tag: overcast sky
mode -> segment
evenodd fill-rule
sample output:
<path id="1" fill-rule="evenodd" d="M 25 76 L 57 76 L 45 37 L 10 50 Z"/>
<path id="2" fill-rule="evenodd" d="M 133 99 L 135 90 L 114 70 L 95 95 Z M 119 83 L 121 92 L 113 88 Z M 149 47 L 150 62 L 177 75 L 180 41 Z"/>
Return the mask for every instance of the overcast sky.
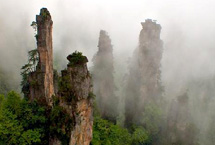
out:
<path id="1" fill-rule="evenodd" d="M 214 74 L 215 50 L 215 0 L 209 0 L 205 1 L 201 0 L 114 0 L 23 0 L 19 1 L 15 0 L 0 0 L 0 63 L 9 71 L 19 70 L 19 69 L 27 59 L 27 51 L 36 47 L 34 37 L 34 31 L 30 26 L 31 22 L 35 20 L 35 15 L 39 14 L 40 8 L 47 7 L 51 14 L 54 22 L 53 31 L 53 39 L 55 53 L 59 54 L 63 57 L 76 50 L 82 51 L 90 60 L 97 50 L 98 38 L 100 29 L 106 30 L 109 34 L 112 40 L 114 47 L 114 57 L 121 63 L 131 56 L 134 50 L 138 45 L 138 36 L 141 29 L 140 23 L 148 18 L 155 19 L 162 27 L 161 38 L 164 42 L 164 50 L 162 62 L 162 80 L 167 90 L 177 86 L 178 90 L 183 89 L 183 83 L 187 80 L 195 78 L 212 76 Z"/>

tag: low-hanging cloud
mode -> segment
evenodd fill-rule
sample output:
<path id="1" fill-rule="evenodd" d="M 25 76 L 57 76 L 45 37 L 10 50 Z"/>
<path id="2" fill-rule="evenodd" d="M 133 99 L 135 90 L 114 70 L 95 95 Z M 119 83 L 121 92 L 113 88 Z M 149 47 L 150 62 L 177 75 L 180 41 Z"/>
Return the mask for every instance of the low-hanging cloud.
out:
<path id="1" fill-rule="evenodd" d="M 54 23 L 53 28 L 53 42 L 55 58 L 58 58 L 61 70 L 66 65 L 66 56 L 76 50 L 83 52 L 90 60 L 89 66 L 92 66 L 92 57 L 97 51 L 99 32 L 102 28 L 110 34 L 112 40 L 116 75 L 120 81 L 127 71 L 128 58 L 131 57 L 134 50 L 138 45 L 138 38 L 141 27 L 140 23 L 148 18 L 155 19 L 162 27 L 161 38 L 164 42 L 164 50 L 161 64 L 162 78 L 162 82 L 165 88 L 166 97 L 173 99 L 189 88 L 190 94 L 194 99 L 194 93 L 197 88 L 193 85 L 190 87 L 196 80 L 211 80 L 215 73 L 215 67 L 214 63 L 215 57 L 215 21 L 214 12 L 215 2 L 212 0 L 203 1 L 199 0 L 183 0 L 179 1 L 165 0 L 160 1 L 158 0 L 137 0 L 133 1 L 113 0 L 96 0 L 92 1 L 86 0 L 39 0 L 35 1 L 24 0 L 20 1 L 10 0 L 0 2 L 0 68 L 10 73 L 16 84 L 19 85 L 20 79 L 20 68 L 27 60 L 27 51 L 36 48 L 36 42 L 34 36 L 34 31 L 30 26 L 31 22 L 35 20 L 35 15 L 39 13 L 40 8 L 47 7 L 51 14 Z M 120 86 L 119 82 L 117 85 Z M 204 90 L 202 86 L 201 89 Z"/>

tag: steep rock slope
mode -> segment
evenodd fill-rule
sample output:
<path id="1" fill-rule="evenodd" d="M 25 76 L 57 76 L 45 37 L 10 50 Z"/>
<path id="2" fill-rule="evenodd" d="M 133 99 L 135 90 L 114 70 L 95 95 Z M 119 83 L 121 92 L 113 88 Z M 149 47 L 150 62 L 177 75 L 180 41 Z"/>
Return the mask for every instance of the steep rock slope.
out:
<path id="1" fill-rule="evenodd" d="M 59 145 L 67 143 L 71 145 L 89 145 L 92 139 L 93 113 L 93 93 L 90 74 L 87 68 L 87 57 L 82 55 L 83 54 L 79 52 L 75 52 L 67 57 L 69 63 L 67 69 L 62 71 L 62 75 L 60 78 L 56 74 L 54 78 L 53 63 L 53 58 L 52 35 L 52 23 L 51 16 L 49 12 L 46 8 L 42 8 L 39 15 L 36 16 L 37 35 L 35 36 L 37 40 L 38 63 L 35 70 L 29 72 L 27 79 L 27 88 L 25 85 L 25 90 L 28 89 L 28 91 L 24 91 L 26 97 L 31 101 L 37 101 L 41 105 L 46 106 L 47 110 L 47 117 L 50 123 L 48 124 L 50 129 L 49 142 L 50 145 Z"/>
<path id="2" fill-rule="evenodd" d="M 54 95 L 53 74 L 53 57 L 52 36 L 52 27 L 53 23 L 49 12 L 46 8 L 42 8 L 44 9 L 41 9 L 40 13 L 41 14 L 36 16 L 37 32 L 36 39 L 37 37 L 37 48 L 39 56 L 39 61 L 35 72 L 31 72 L 29 76 L 30 87 L 29 90 L 29 98 L 32 100 L 36 99 L 41 101 L 42 102 L 46 102 L 50 107 L 52 104 L 52 95 Z"/>

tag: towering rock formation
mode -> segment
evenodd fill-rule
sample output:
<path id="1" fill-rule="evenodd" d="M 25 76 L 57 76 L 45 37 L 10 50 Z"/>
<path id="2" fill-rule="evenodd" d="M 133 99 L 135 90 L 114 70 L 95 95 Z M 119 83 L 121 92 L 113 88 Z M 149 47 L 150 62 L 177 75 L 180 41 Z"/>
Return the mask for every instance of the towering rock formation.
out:
<path id="1" fill-rule="evenodd" d="M 143 102 L 146 99 L 158 99 L 157 97 L 161 96 L 161 88 L 162 90 L 160 79 L 160 64 L 162 55 L 163 47 L 163 43 L 161 39 L 160 41 L 160 36 L 161 26 L 155 22 L 151 22 L 153 21 L 149 19 L 144 22 L 146 23 L 141 23 L 142 25 L 142 29 L 140 33 L 139 40 L 139 46 L 138 61 L 141 72 L 141 93 L 141 97 L 143 98 Z"/>
<path id="2" fill-rule="evenodd" d="M 46 8 L 42 8 L 39 15 L 36 16 L 37 32 L 36 39 L 37 37 L 37 48 L 39 55 L 39 61 L 35 72 L 32 72 L 29 77 L 30 87 L 29 92 L 30 90 L 29 98 L 31 98 L 31 100 L 36 99 L 41 100 L 41 102 L 44 101 L 50 106 L 52 103 L 52 95 L 54 95 L 53 73 L 53 57 L 52 36 L 52 24 L 53 24 L 50 13 L 49 12 Z"/>
<path id="3" fill-rule="evenodd" d="M 25 91 L 23 91 L 28 99 L 32 101 L 36 100 L 41 105 L 46 106 L 47 112 L 47 120 L 49 120 L 47 126 L 49 133 L 49 145 L 59 145 L 63 144 L 76 145 L 89 145 L 92 139 L 93 115 L 93 91 L 91 81 L 91 77 L 87 68 L 87 57 L 82 55 L 83 54 L 79 52 L 75 52 L 67 57 L 69 63 L 67 69 L 62 71 L 62 76 L 58 78 L 58 75 L 53 76 L 53 59 L 52 36 L 52 23 L 51 16 L 47 9 L 43 8 L 40 13 L 36 18 L 37 32 L 36 39 L 37 37 L 37 50 L 32 52 L 38 52 L 39 56 L 37 65 L 36 70 L 28 72 L 33 69 L 28 67 L 32 65 L 30 63 L 26 65 L 22 68 L 28 69 L 24 71 L 23 76 L 27 76 L 27 86 L 23 86 Z M 59 84 L 59 86 L 55 85 Z"/>
<path id="4" fill-rule="evenodd" d="M 70 145 L 89 145 L 92 139 L 93 116 L 93 99 L 91 79 L 86 63 L 88 62 L 86 56 L 82 56 L 80 52 L 76 52 L 71 55 L 70 54 L 67 58 L 70 62 L 67 69 L 62 71 L 62 76 L 59 88 L 60 102 L 60 106 L 62 106 L 70 115 L 72 119 L 73 117 L 73 129 L 71 130 Z"/>
<path id="5" fill-rule="evenodd" d="M 118 108 L 117 107 L 118 100 L 114 93 L 115 89 L 114 79 L 113 75 L 114 71 L 113 64 L 113 47 L 111 43 L 111 39 L 110 38 L 104 30 L 101 30 L 100 33 L 98 47 L 98 51 L 96 55 L 94 56 L 93 61 L 94 65 L 93 70 L 93 72 L 94 92 L 97 97 L 97 101 L 100 112 L 102 116 L 102 117 L 113 121 L 116 119 L 117 113 Z"/>
<path id="6" fill-rule="evenodd" d="M 139 45 L 137 49 L 135 50 L 133 58 L 130 67 L 130 73 L 128 77 L 128 82 L 127 84 L 125 105 L 126 118 L 126 122 L 132 122 L 136 120 L 138 120 L 138 116 L 140 115 L 143 110 L 144 103 L 147 101 L 154 101 L 156 102 L 162 94 L 162 87 L 160 81 L 160 63 L 162 55 L 162 47 L 163 43 L 160 37 L 161 26 L 155 22 L 150 19 L 145 20 L 147 21 L 141 23 L 142 25 L 142 29 L 139 36 Z"/>

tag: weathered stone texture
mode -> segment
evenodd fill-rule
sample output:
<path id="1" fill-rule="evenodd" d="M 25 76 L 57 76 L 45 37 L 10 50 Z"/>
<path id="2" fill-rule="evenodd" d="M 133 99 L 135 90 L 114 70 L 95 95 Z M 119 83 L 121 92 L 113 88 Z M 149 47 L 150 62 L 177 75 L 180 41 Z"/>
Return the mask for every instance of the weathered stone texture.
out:
<path id="1" fill-rule="evenodd" d="M 91 79 L 86 63 L 85 63 L 73 66 L 68 66 L 67 70 L 62 71 L 62 78 L 67 78 L 69 86 L 66 93 L 65 91 L 59 92 L 61 100 L 60 104 L 70 115 L 73 118 L 74 122 L 73 130 L 71 132 L 70 145 L 89 145 L 92 139 L 93 117 L 93 101 L 90 95 L 91 92 L 92 94 L 92 88 Z M 69 95 L 73 97 L 70 102 L 64 101 L 66 100 L 62 98 L 69 97 L 65 95 Z M 69 94 L 67 93 L 70 92 Z"/>
<path id="2" fill-rule="evenodd" d="M 93 101 L 91 96 L 93 89 L 92 91 L 91 77 L 87 68 L 87 57 L 83 56 L 81 61 L 73 65 L 68 65 L 67 69 L 62 71 L 62 82 L 64 86 L 58 86 L 58 77 L 57 73 L 53 74 L 53 58 L 52 35 L 52 21 L 51 16 L 46 8 L 42 8 L 39 15 L 36 16 L 37 31 L 38 31 L 36 36 L 37 40 L 37 47 L 39 55 L 39 61 L 36 68 L 36 71 L 30 73 L 28 78 L 29 88 L 29 94 L 25 94 L 27 95 L 31 101 L 37 100 L 41 103 L 49 107 L 50 110 L 53 106 L 53 95 L 60 101 L 58 105 L 62 106 L 70 116 L 72 120 L 71 138 L 69 139 L 70 145 L 89 145 L 92 139 L 93 117 Z M 58 136 L 50 136 L 49 143 L 51 145 L 61 145 L 62 143 L 58 138 Z M 71 55 L 66 58 L 71 62 Z M 78 58 L 75 59 L 78 60 Z"/>
<path id="3" fill-rule="evenodd" d="M 36 80 L 35 85 L 36 86 L 32 86 L 30 82 L 30 99 L 37 99 L 42 100 L 45 98 L 47 105 L 51 106 L 52 104 L 52 95 L 54 95 L 53 73 L 53 57 L 52 36 L 52 27 L 53 23 L 49 12 L 46 8 L 42 8 L 39 15 L 36 16 L 37 30 L 37 36 L 36 34 L 37 42 L 37 47 L 39 55 L 39 60 L 36 71 L 31 73 L 29 80 L 31 82 Z"/>
<path id="4" fill-rule="evenodd" d="M 46 98 L 48 104 L 50 105 L 52 102 L 51 97 L 54 93 L 53 76 L 53 55 L 52 36 L 52 27 L 53 23 L 51 17 L 51 16 L 48 10 L 44 8 L 45 9 L 41 9 L 40 15 L 37 15 L 36 20 L 38 28 L 38 36 L 37 43 L 39 55 L 39 62 L 38 66 L 41 71 L 45 73 L 44 80 L 44 95 Z"/>

